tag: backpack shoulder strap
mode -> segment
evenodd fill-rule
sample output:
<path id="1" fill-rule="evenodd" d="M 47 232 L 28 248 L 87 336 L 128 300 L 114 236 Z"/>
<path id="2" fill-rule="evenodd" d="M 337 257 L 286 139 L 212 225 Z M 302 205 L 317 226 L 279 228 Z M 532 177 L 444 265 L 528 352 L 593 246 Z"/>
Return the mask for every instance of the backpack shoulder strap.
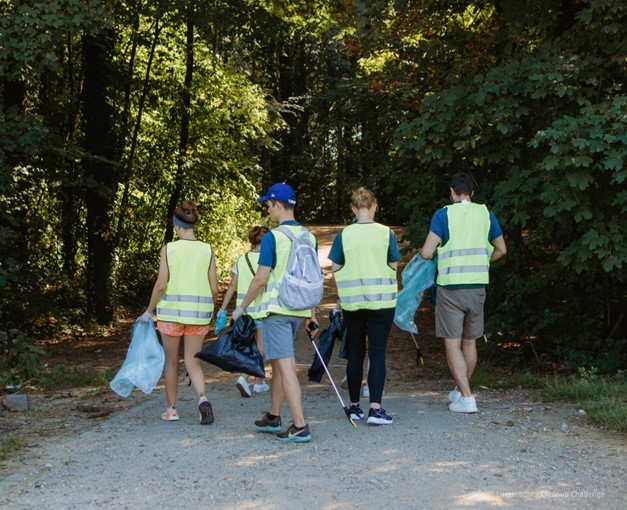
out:
<path id="1" fill-rule="evenodd" d="M 305 236 L 309 232 L 307 228 L 301 225 L 300 224 L 301 229 L 299 233 L 296 235 L 288 228 L 285 226 L 279 226 L 274 229 L 279 231 L 283 233 L 293 242 L 296 236 L 300 238 Z"/>

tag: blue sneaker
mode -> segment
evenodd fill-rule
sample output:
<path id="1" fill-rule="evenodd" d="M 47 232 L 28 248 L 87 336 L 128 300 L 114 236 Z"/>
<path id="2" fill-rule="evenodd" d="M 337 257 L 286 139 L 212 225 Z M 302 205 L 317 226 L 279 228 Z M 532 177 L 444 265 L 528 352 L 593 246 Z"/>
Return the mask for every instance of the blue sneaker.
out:
<path id="1" fill-rule="evenodd" d="M 270 418 L 270 413 L 266 412 L 262 418 L 254 422 L 255 427 L 258 431 L 276 433 L 281 432 L 282 428 L 282 424 L 280 416 L 276 416 L 275 418 Z"/>
<path id="2" fill-rule="evenodd" d="M 392 418 L 386 414 L 385 410 L 382 408 L 377 409 L 371 408 L 369 411 L 367 422 L 368 425 L 389 425 L 393 423 Z"/>
<path id="3" fill-rule="evenodd" d="M 290 427 L 284 431 L 277 434 L 277 440 L 284 442 L 295 442 L 299 443 L 310 442 L 312 438 L 308 425 L 306 425 L 303 428 L 299 429 L 292 423 Z"/>
<path id="4" fill-rule="evenodd" d="M 354 404 L 356 405 L 351 405 L 349 408 L 349 414 L 351 419 L 355 421 L 358 421 L 364 418 L 365 414 L 361 407 L 360 408 L 360 404 Z"/>

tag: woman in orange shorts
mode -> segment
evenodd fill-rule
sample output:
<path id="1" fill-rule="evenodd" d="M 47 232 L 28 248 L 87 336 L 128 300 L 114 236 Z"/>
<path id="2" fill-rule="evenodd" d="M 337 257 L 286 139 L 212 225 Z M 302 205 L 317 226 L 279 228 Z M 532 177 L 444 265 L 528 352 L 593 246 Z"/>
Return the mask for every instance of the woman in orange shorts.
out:
<path id="1" fill-rule="evenodd" d="M 178 240 L 167 244 L 162 250 L 158 276 L 152 292 L 150 303 L 142 319 L 151 320 L 155 308 L 157 313 L 157 328 L 161 334 L 165 355 L 164 378 L 168 408 L 161 416 L 165 421 L 179 421 L 179 416 L 176 407 L 180 339 L 184 339 L 184 363 L 199 400 L 200 424 L 211 424 L 214 420 L 212 408 L 205 394 L 205 376 L 199 360 L 193 356 L 201 350 L 203 341 L 208 332 L 214 308 L 214 298 L 218 293 L 218 289 L 215 258 L 211 246 L 195 238 L 194 228 L 199 216 L 196 206 L 192 201 L 187 201 L 176 208 L 172 219 Z"/>

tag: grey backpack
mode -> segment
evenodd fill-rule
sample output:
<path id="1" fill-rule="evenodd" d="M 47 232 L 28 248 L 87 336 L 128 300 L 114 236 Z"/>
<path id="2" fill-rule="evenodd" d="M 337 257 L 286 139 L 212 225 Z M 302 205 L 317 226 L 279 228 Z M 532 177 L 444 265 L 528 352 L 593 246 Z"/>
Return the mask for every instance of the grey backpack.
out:
<path id="1" fill-rule="evenodd" d="M 283 280 L 279 288 L 279 300 L 282 305 L 292 310 L 308 310 L 318 305 L 322 299 L 324 279 L 316 251 L 309 237 L 309 232 L 307 228 L 301 226 L 301 231 L 295 235 L 288 227 L 280 226 L 275 229 L 290 237 L 292 244 Z"/>

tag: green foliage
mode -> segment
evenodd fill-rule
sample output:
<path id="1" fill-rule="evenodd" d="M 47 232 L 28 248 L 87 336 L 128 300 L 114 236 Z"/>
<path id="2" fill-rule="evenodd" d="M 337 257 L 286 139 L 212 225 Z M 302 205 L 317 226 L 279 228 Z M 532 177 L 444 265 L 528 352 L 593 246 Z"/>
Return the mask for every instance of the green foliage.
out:
<path id="1" fill-rule="evenodd" d="M 567 401 L 577 403 L 590 417 L 593 422 L 623 432 L 627 431 L 627 404 L 624 397 L 627 390 L 627 381 L 623 371 L 612 377 L 598 375 L 598 370 L 593 367 L 588 370 L 581 368 L 579 372 L 579 377 L 561 378 L 556 378 L 548 382 L 543 392 L 544 399 L 555 401 Z"/>
<path id="2" fill-rule="evenodd" d="M 13 329 L 8 331 L 0 331 L 0 384 L 22 384 L 28 381 L 35 380 L 39 377 L 42 372 L 46 354 L 44 349 L 35 344 L 35 342 L 24 333 L 18 330 Z"/>
<path id="3" fill-rule="evenodd" d="M 107 387 L 109 382 L 113 377 L 109 370 L 103 373 L 87 371 L 73 367 L 71 367 L 64 363 L 42 373 L 37 383 L 46 391 L 50 391 L 71 388 L 98 387 Z"/>
<path id="4" fill-rule="evenodd" d="M 625 2 L 612 3 L 592 1 L 577 14 L 575 22 L 564 26 L 564 20 L 542 20 L 546 33 L 529 47 L 510 48 L 503 46 L 496 64 L 448 87 L 425 95 L 415 119 L 397 128 L 396 163 L 399 168 L 416 169 L 394 174 L 391 185 L 410 215 L 407 237 L 418 247 L 427 232 L 426 220 L 443 201 L 447 180 L 455 171 L 466 171 L 478 180 L 477 202 L 487 202 L 503 226 L 508 247 L 508 257 L 494 266 L 488 304 L 492 333 L 500 332 L 499 341 L 523 347 L 533 341 L 542 355 L 556 357 L 573 369 L 592 362 L 609 373 L 624 365 L 626 328 L 624 320 L 627 249 L 627 224 L 624 220 L 624 161 L 627 146 L 623 68 L 615 54 L 627 51 L 625 40 L 613 28 L 627 19 Z M 550 22 L 565 28 L 558 36 L 550 35 Z M 520 18 L 528 23 L 533 11 Z"/>
<path id="5" fill-rule="evenodd" d="M 12 452 L 23 448 L 29 444 L 29 440 L 25 437 L 20 435 L 3 434 L 2 440 L 1 438 L 0 443 L 0 461 L 5 460 Z"/>

